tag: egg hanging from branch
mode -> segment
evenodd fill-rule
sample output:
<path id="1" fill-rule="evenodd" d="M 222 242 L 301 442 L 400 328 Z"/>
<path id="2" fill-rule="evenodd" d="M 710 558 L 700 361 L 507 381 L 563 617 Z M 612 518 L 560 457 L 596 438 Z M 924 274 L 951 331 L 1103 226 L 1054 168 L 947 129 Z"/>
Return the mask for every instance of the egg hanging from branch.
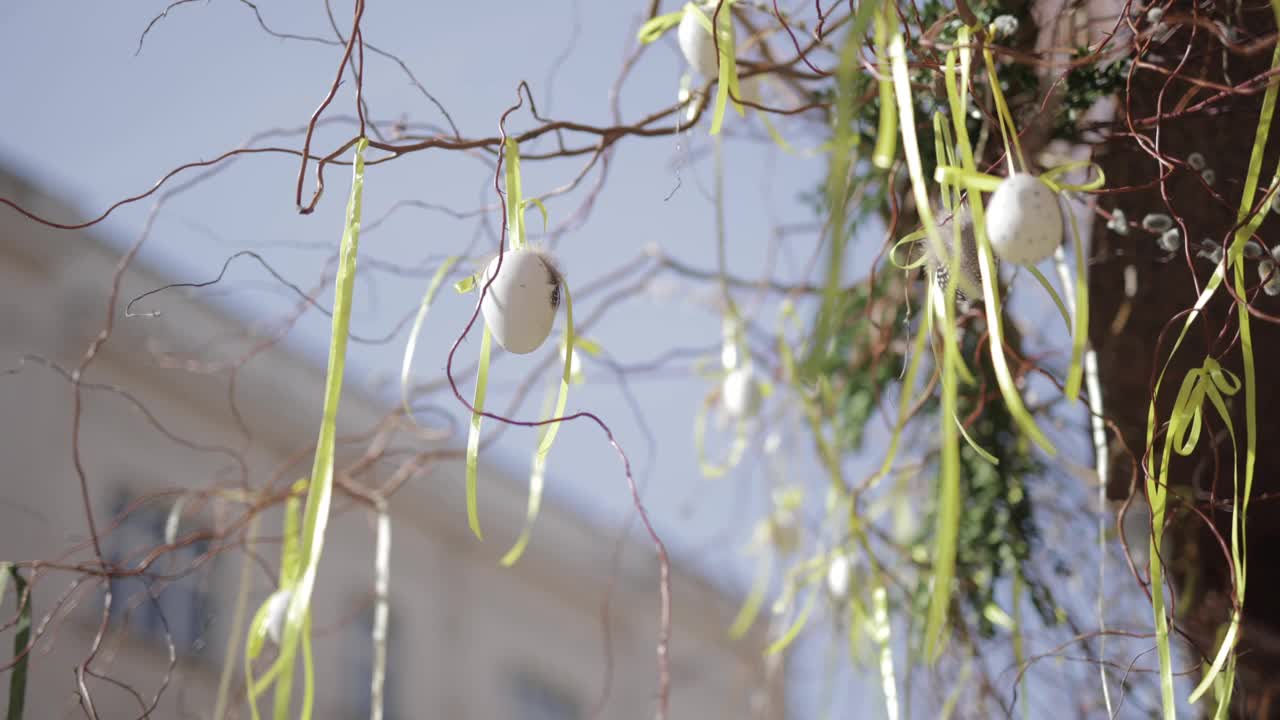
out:
<path id="1" fill-rule="evenodd" d="M 828 566 L 827 581 L 827 590 L 833 598 L 843 599 L 847 596 L 850 584 L 851 564 L 848 555 L 841 553 L 833 557 Z"/>
<path id="2" fill-rule="evenodd" d="M 1002 180 L 992 196 L 987 210 L 986 229 L 994 253 L 1001 259 L 1020 265 L 1034 265 L 1051 256 L 1061 243 L 1063 236 L 1063 218 L 1057 195 L 1044 181 L 1030 174 L 1016 173 Z"/>
<path id="3" fill-rule="evenodd" d="M 747 419 L 757 414 L 762 403 L 762 391 L 759 381 L 751 367 L 740 367 L 732 370 L 726 375 L 722 383 L 722 397 L 724 408 L 728 415 L 734 419 Z"/>
<path id="4" fill-rule="evenodd" d="M 486 270 L 485 279 L 494 278 L 482 302 L 481 309 L 486 323 L 495 340 L 507 351 L 516 354 L 528 354 L 542 345 L 550 334 L 561 299 L 561 274 L 551 255 L 536 249 L 523 247 L 507 251 L 501 258 L 501 268 L 497 256 L 490 262 Z"/>
<path id="5" fill-rule="evenodd" d="M 288 608 L 293 594 L 291 590 L 280 590 L 272 594 L 268 599 L 266 606 L 266 627 L 267 637 L 278 646 L 281 639 Z"/>
<path id="6" fill-rule="evenodd" d="M 691 5 L 685 8 L 684 13 L 677 30 L 677 40 L 682 53 L 689 65 L 705 78 L 714 80 L 718 75 L 717 51 L 714 38 L 711 33 L 702 23 L 698 16 L 699 10 Z"/>

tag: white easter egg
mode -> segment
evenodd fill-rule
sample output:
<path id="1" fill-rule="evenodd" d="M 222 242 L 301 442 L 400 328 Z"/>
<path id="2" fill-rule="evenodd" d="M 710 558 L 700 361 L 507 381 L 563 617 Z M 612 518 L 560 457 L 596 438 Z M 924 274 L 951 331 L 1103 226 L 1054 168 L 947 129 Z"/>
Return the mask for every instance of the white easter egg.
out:
<path id="1" fill-rule="evenodd" d="M 828 590 L 833 597 L 844 598 L 849 590 L 851 566 L 848 557 L 842 553 L 832 559 L 828 567 L 827 584 Z"/>
<path id="2" fill-rule="evenodd" d="M 508 251 L 501 258 L 501 269 L 497 256 L 491 261 L 486 271 L 486 279 L 494 278 L 484 298 L 481 308 L 485 321 L 495 340 L 507 351 L 516 354 L 527 354 L 539 348 L 550 334 L 560 302 L 560 275 L 551 259 L 536 250 L 522 248 Z"/>
<path id="3" fill-rule="evenodd" d="M 759 410 L 762 403 L 762 394 L 759 381 L 756 377 L 754 371 L 748 367 L 739 367 L 729 372 L 725 377 L 722 383 L 722 397 L 725 410 L 732 417 L 736 419 L 744 419 L 754 416 Z"/>
<path id="4" fill-rule="evenodd" d="M 267 614 L 266 629 L 269 638 L 274 644 L 279 645 L 286 615 L 292 592 L 288 591 L 277 591 L 268 598 L 267 605 Z"/>
<path id="5" fill-rule="evenodd" d="M 710 79 L 718 77 L 717 53 L 713 36 L 697 17 L 697 12 L 692 8 L 686 8 L 677 31 L 678 44 L 688 64 L 705 78 Z"/>
<path id="6" fill-rule="evenodd" d="M 1018 172 L 1002 181 L 992 196 L 987 211 L 986 228 L 994 253 L 1003 260 L 1022 265 L 1034 265 L 1051 256 L 1061 243 L 1063 236 L 1063 219 L 1057 196 L 1051 188 L 1037 177 Z"/>

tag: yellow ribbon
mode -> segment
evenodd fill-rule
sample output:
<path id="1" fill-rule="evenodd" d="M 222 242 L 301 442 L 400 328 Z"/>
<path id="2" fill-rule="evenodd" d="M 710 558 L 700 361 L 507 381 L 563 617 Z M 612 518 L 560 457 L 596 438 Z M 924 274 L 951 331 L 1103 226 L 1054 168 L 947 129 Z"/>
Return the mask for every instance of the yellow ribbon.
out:
<path id="1" fill-rule="evenodd" d="M 1236 375 L 1222 367 L 1214 358 L 1207 358 L 1202 367 L 1192 371 L 1184 378 L 1170 419 L 1167 440 L 1178 455 L 1189 456 L 1197 445 L 1203 420 L 1203 404 L 1206 397 L 1221 416 L 1230 434 L 1234 437 L 1234 431 L 1226 404 L 1226 398 L 1233 396 L 1242 388 L 1242 383 Z"/>

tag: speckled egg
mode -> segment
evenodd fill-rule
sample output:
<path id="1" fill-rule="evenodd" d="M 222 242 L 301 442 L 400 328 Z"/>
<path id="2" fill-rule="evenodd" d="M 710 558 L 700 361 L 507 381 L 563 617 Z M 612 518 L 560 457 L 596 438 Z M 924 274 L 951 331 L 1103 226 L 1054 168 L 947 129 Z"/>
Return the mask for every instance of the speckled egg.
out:
<path id="1" fill-rule="evenodd" d="M 1043 181 L 1030 174 L 1018 173 L 1010 176 L 1000 183 L 990 200 L 987 210 L 986 227 L 993 251 L 1001 259 L 1020 265 L 1034 265 L 1051 256 L 1063 240 L 1063 218 L 1056 193 Z"/>

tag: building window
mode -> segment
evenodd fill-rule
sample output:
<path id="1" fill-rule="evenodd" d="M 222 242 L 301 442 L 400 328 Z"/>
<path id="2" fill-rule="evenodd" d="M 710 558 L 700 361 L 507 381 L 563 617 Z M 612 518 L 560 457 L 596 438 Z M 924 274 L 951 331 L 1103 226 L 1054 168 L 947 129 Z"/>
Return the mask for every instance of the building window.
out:
<path id="1" fill-rule="evenodd" d="M 522 671 L 511 674 L 510 691 L 514 714 L 510 720 L 581 720 L 583 716 L 582 709 L 570 693 L 546 681 L 542 678 L 530 672 Z"/>
<path id="2" fill-rule="evenodd" d="M 165 646 L 170 639 L 179 655 L 194 655 L 205 646 L 205 631 L 211 619 L 212 600 L 208 589 L 212 584 L 213 560 L 195 565 L 209 550 L 209 541 L 202 540 L 180 545 L 164 552 L 149 565 L 143 574 L 112 577 L 110 581 L 111 599 L 111 622 L 144 641 Z M 165 529 L 169 513 L 160 507 L 146 505 L 135 508 L 122 518 L 133 497 L 122 493 L 114 504 L 112 516 L 120 519 L 119 525 L 104 537 L 104 553 L 109 561 L 122 570 L 138 569 L 152 553 L 165 546 Z M 189 534 L 188 526 L 179 532 L 179 536 Z"/>

